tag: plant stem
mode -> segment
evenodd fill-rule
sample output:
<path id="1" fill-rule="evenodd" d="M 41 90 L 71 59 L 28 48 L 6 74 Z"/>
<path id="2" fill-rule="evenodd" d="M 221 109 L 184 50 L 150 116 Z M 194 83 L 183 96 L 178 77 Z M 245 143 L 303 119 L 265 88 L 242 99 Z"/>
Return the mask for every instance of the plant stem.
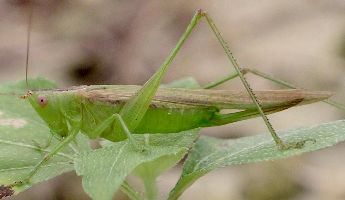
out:
<path id="1" fill-rule="evenodd" d="M 135 200 L 142 200 L 144 199 L 133 187 L 129 185 L 127 181 L 124 181 L 121 187 L 121 191 L 129 197 L 130 199 Z"/>
<path id="2" fill-rule="evenodd" d="M 150 200 L 156 200 L 157 198 L 158 189 L 157 188 L 156 179 L 154 178 L 147 178 L 145 179 L 144 180 L 145 194 L 147 199 Z"/>

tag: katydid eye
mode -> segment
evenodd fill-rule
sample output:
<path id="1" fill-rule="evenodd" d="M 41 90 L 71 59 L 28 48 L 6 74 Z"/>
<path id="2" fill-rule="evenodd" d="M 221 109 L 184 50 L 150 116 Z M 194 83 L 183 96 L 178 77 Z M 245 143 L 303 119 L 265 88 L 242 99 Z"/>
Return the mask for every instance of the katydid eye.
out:
<path id="1" fill-rule="evenodd" d="M 46 106 L 48 102 L 47 98 L 44 96 L 38 96 L 37 100 L 38 104 L 42 107 Z"/>

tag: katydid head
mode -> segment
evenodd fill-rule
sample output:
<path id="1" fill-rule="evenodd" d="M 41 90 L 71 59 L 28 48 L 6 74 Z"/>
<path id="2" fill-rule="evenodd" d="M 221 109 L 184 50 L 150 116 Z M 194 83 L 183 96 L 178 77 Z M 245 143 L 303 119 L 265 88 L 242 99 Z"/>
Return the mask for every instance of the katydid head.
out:
<path id="1" fill-rule="evenodd" d="M 32 106 L 37 112 L 40 115 L 45 115 L 45 113 L 50 111 L 54 108 L 48 103 L 50 98 L 48 94 L 40 94 L 40 92 L 36 92 L 28 91 L 28 93 L 25 98 L 27 98 Z"/>
<path id="2" fill-rule="evenodd" d="M 54 133 L 59 135 L 63 137 L 66 135 L 67 131 L 67 126 L 59 106 L 59 99 L 50 92 L 44 91 L 29 91 L 27 95 L 26 96 L 31 105 L 39 115 L 46 123 L 52 131 Z"/>
<path id="3" fill-rule="evenodd" d="M 51 98 L 49 94 L 41 94 L 40 92 L 36 92 L 28 91 L 27 95 L 24 97 L 28 99 L 30 103 L 37 112 L 41 115 L 41 113 L 43 114 L 44 112 L 51 111 L 54 107 L 54 105 L 50 105 L 49 103 Z"/>

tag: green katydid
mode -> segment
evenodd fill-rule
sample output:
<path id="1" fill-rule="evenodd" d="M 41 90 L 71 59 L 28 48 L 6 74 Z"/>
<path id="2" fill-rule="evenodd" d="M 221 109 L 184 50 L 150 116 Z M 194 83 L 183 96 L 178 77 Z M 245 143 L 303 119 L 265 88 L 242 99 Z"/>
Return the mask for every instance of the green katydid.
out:
<path id="1" fill-rule="evenodd" d="M 268 114 L 276 112 L 298 105 L 306 104 L 327 99 L 331 94 L 327 92 L 310 92 L 299 90 L 253 91 L 244 77 L 242 71 L 216 26 L 208 14 L 202 10 L 198 10 L 176 46 L 159 69 L 142 87 L 129 85 L 117 86 L 106 85 L 92 86 L 81 86 L 64 89 L 35 91 L 29 91 L 23 98 L 28 100 L 32 106 L 49 127 L 52 133 L 58 137 L 62 138 L 61 142 L 35 166 L 26 179 L 12 185 L 26 184 L 47 161 L 74 139 L 79 132 L 83 133 L 92 139 L 99 137 L 112 141 L 128 140 L 140 150 L 144 150 L 130 135 L 144 133 L 172 133 L 199 127 L 217 126 L 258 116 L 262 117 L 279 149 L 284 150 L 290 148 L 301 148 L 306 141 L 302 141 L 295 143 L 284 143 L 276 133 L 266 116 Z M 174 58 L 194 28 L 203 17 L 207 22 L 222 46 L 228 58 L 235 68 L 236 72 L 219 81 L 207 85 L 202 89 L 172 88 L 159 88 L 162 79 Z M 225 90 L 207 90 L 238 76 L 248 92 L 233 92 Z M 222 109 L 238 109 L 238 112 L 222 114 Z"/>

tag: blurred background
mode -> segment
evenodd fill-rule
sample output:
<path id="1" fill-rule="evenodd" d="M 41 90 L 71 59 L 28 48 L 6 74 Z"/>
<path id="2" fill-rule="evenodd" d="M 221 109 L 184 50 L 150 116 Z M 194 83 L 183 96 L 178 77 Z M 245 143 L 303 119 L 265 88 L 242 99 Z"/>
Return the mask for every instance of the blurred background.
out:
<path id="1" fill-rule="evenodd" d="M 161 64 L 174 46 L 191 19 L 196 9 L 201 8 L 209 12 L 232 49 L 240 65 L 257 69 L 310 90 L 327 90 L 335 92 L 334 100 L 345 103 L 345 0 L 303 0 L 295 1 L 273 0 L 250 1 L 236 0 L 201 1 L 109 0 L 96 1 L 88 0 L 1 0 L 0 5 L 0 82 L 19 80 L 25 79 L 26 36 L 28 23 L 29 7 L 33 6 L 33 16 L 31 36 L 29 77 L 41 76 L 56 82 L 62 87 L 84 84 L 143 84 Z M 199 179 L 180 199 L 228 199 L 245 200 L 290 199 L 298 200 L 345 199 L 345 143 L 331 148 L 284 160 L 224 168 L 211 173 Z M 204 84 L 217 79 L 233 71 L 216 39 L 203 20 L 193 33 L 174 61 L 164 81 L 167 82 L 191 75 Z M 270 116 L 273 126 L 278 130 L 290 129 L 344 118 L 344 113 L 322 103 L 290 109 Z M 7 199 L 57 199 L 89 199 L 82 190 L 80 178 L 73 173 L 68 173 L 47 182 L 40 184 L 17 196 Z M 267 132 L 264 124 L 261 119 L 253 119 L 220 127 L 204 129 L 202 134 L 226 138 L 233 138 Z M 177 180 L 181 171 L 180 165 L 159 178 L 160 195 L 167 194 Z M 281 87 L 248 74 L 248 79 L 254 89 L 277 89 Z M 243 90 L 240 80 L 234 80 L 219 88 L 226 89 Z M 115 199 L 126 199 L 125 195 L 118 193 Z"/>

